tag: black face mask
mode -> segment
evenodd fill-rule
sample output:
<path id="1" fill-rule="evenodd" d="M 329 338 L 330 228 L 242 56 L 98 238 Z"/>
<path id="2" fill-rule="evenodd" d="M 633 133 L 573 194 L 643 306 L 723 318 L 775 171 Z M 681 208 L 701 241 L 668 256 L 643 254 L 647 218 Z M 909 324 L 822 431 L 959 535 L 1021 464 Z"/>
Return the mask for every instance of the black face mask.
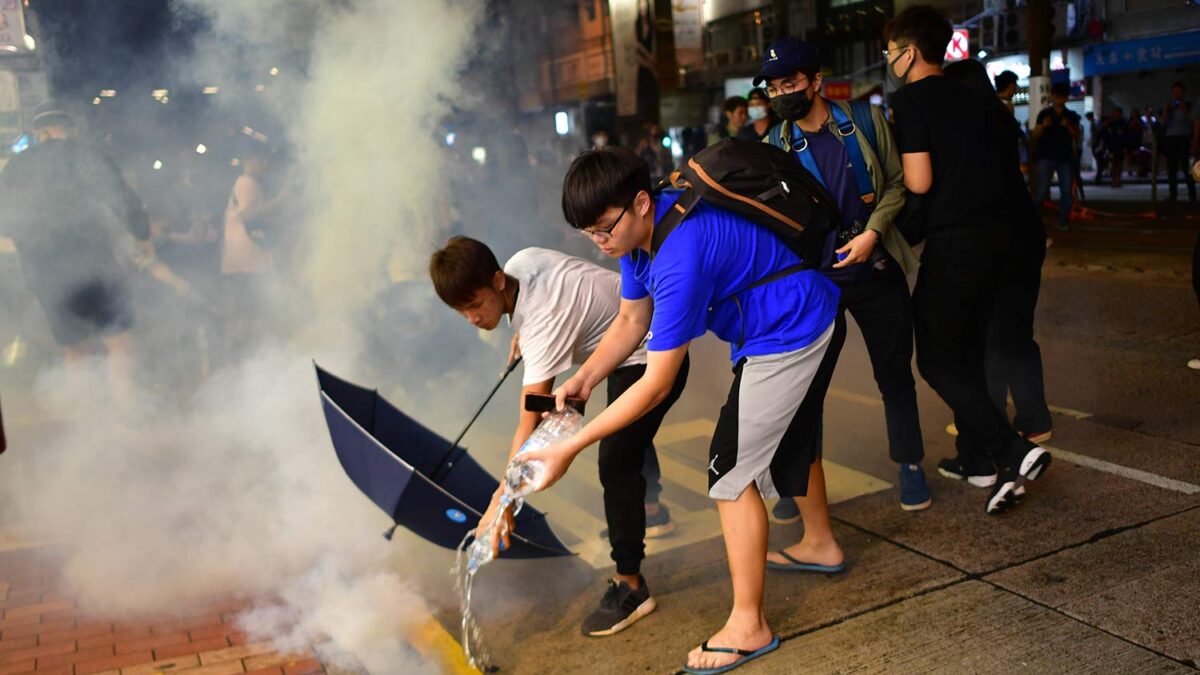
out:
<path id="1" fill-rule="evenodd" d="M 803 119 L 812 108 L 813 100 L 808 94 L 807 90 L 803 90 L 781 95 L 771 99 L 771 105 L 776 114 L 785 120 L 794 122 Z"/>

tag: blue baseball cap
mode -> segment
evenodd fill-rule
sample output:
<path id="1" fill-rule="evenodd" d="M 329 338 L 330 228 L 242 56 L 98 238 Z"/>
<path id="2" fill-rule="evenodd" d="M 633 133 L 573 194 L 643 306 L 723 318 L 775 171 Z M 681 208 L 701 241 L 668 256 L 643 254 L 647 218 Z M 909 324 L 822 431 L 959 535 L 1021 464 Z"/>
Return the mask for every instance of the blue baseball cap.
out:
<path id="1" fill-rule="evenodd" d="M 817 50 L 810 44 L 796 38 L 788 37 L 773 42 L 768 48 L 764 54 L 762 65 L 759 73 L 753 80 L 754 87 L 769 79 L 787 77 L 802 69 L 820 70 L 820 60 Z"/>

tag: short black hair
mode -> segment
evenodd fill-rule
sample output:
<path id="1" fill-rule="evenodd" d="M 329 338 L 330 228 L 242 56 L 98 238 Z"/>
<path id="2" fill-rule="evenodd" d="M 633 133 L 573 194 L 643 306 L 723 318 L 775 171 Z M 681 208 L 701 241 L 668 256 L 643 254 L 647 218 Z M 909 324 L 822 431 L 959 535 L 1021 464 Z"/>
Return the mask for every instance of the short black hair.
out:
<path id="1" fill-rule="evenodd" d="M 1051 96 L 1058 96 L 1069 97 L 1070 93 L 1070 83 L 1060 82 L 1058 83 L 1054 83 L 1051 87 Z"/>
<path id="2" fill-rule="evenodd" d="M 947 77 L 957 80 L 978 93 L 988 95 L 994 100 L 999 100 L 994 98 L 995 92 L 989 79 L 984 66 L 978 61 L 971 58 L 945 65 L 944 72 Z"/>
<path id="3" fill-rule="evenodd" d="M 723 112 L 727 114 L 733 112 L 740 107 L 747 107 L 748 103 L 747 99 L 741 96 L 732 96 L 725 100 L 722 108 Z"/>
<path id="4" fill-rule="evenodd" d="M 476 292 L 485 288 L 491 288 L 496 272 L 501 271 L 500 265 L 491 249 L 478 240 L 463 236 L 456 236 L 449 239 L 445 247 L 434 252 L 430 258 L 429 273 L 436 293 L 442 301 L 452 308 L 462 307 L 470 303 Z"/>
<path id="5" fill-rule="evenodd" d="M 769 97 L 763 88 L 756 87 L 756 88 L 751 89 L 747 96 L 747 102 L 754 99 L 759 99 L 765 103 L 769 103 Z"/>
<path id="6" fill-rule="evenodd" d="M 943 64 L 946 48 L 953 35 L 953 26 L 945 14 L 931 5 L 913 5 L 900 12 L 885 26 L 885 39 L 916 46 L 924 60 L 930 64 L 939 65 Z"/>
<path id="7" fill-rule="evenodd" d="M 1010 70 L 1005 70 L 997 75 L 994 80 L 995 88 L 998 91 L 1005 89 L 1010 86 L 1017 84 L 1019 78 L 1018 78 L 1017 74 Z"/>
<path id="8" fill-rule="evenodd" d="M 1185 84 L 1181 81 L 1175 81 L 1171 86 L 1172 90 L 1176 87 L 1187 90 Z"/>
<path id="9" fill-rule="evenodd" d="M 642 191 L 652 190 L 648 164 L 630 149 L 619 147 L 606 147 L 584 152 L 573 161 L 563 180 L 562 207 L 565 219 L 573 228 L 582 229 L 594 225 L 608 208 L 626 206 Z"/>

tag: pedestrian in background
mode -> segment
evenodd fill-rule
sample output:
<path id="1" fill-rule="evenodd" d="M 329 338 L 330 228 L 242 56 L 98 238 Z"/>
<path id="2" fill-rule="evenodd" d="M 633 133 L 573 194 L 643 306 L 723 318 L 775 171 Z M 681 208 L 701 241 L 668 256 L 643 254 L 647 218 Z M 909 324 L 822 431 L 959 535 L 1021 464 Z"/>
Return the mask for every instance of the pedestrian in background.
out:
<path id="1" fill-rule="evenodd" d="M 709 138 L 709 145 L 713 145 L 722 140 L 729 138 L 736 137 L 748 120 L 748 104 L 746 98 L 739 96 L 734 96 L 726 99 L 722 107 L 722 118 L 716 130 Z"/>
<path id="2" fill-rule="evenodd" d="M 766 137 L 769 129 L 780 121 L 779 117 L 772 110 L 767 92 L 757 87 L 751 90 L 747 98 L 749 123 L 740 130 L 736 137 L 746 140 L 761 141 Z"/>
<path id="3" fill-rule="evenodd" d="M 1164 107 L 1162 116 L 1163 124 L 1163 134 L 1162 153 L 1165 157 L 1170 201 L 1176 201 L 1178 197 L 1178 174 L 1182 172 L 1187 186 L 1189 201 L 1194 204 L 1197 200 L 1196 183 L 1190 170 L 1189 154 L 1194 152 L 1194 134 L 1197 118 L 1192 101 L 1184 99 L 1186 88 L 1182 82 L 1175 82 L 1172 86 L 1172 97 Z"/>
<path id="4" fill-rule="evenodd" d="M 1100 144 L 1108 160 L 1112 188 L 1120 188 L 1122 184 L 1122 175 L 1126 154 L 1127 138 L 1129 134 L 1128 124 L 1124 118 L 1122 108 L 1118 106 L 1112 109 L 1101 127 L 1099 134 Z"/>
<path id="5" fill-rule="evenodd" d="M 1052 105 L 1038 113 L 1032 134 L 1037 156 L 1034 197 L 1034 206 L 1040 216 L 1045 200 L 1049 194 L 1052 177 L 1057 176 L 1059 187 L 1059 230 L 1068 230 L 1072 206 L 1072 183 L 1075 173 L 1075 145 L 1081 137 L 1079 114 L 1066 108 L 1066 104 L 1069 94 L 1069 85 L 1065 83 L 1056 83 L 1051 88 Z"/>

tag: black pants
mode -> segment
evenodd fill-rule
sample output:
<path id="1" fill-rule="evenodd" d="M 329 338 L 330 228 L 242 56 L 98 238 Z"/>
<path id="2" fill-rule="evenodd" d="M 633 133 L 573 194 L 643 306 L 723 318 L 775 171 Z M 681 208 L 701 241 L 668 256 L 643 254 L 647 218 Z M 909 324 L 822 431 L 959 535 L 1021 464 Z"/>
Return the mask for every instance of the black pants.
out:
<path id="1" fill-rule="evenodd" d="M 914 322 L 918 369 L 923 377 L 952 410 L 959 432 L 959 455 L 969 466 L 984 466 L 1000 460 L 1018 440 L 1016 433 L 989 397 L 984 365 L 987 326 L 997 281 L 997 262 L 1009 247 L 1007 229 L 997 225 L 928 237 L 913 298 Z"/>
<path id="2" fill-rule="evenodd" d="M 1196 201 L 1196 184 L 1191 172 L 1191 167 L 1189 162 L 1190 148 L 1190 137 L 1182 136 L 1163 136 L 1162 151 L 1166 158 L 1169 192 L 1169 196 L 1173 201 L 1177 198 L 1178 188 L 1177 173 L 1181 171 L 1184 175 L 1189 195 L 1190 201 Z"/>
<path id="3" fill-rule="evenodd" d="M 874 377 L 884 402 L 890 457 L 896 463 L 920 463 L 924 456 L 924 451 L 911 364 L 913 352 L 913 311 L 907 283 L 903 274 L 894 262 L 889 261 L 886 271 L 860 281 L 838 282 L 841 293 L 841 308 L 850 312 L 861 331 L 871 363 Z"/>
<path id="4" fill-rule="evenodd" d="M 996 408 L 1007 415 L 1007 398 L 1010 391 L 1016 412 L 1013 424 L 1016 430 L 1027 433 L 1050 431 L 1052 423 L 1044 391 L 1044 379 L 1040 349 L 1033 335 L 1034 316 L 1040 288 L 1041 269 L 1045 256 L 1045 236 L 1039 220 L 1035 229 L 1017 242 L 1002 268 L 988 325 L 985 369 L 989 394 Z"/>
<path id="5" fill-rule="evenodd" d="M 618 574 L 631 575 L 640 573 L 640 561 L 644 558 L 645 512 L 647 485 L 643 470 L 647 462 L 646 454 L 654 452 L 653 440 L 667 412 L 681 394 L 686 383 L 690 365 L 690 357 L 686 355 L 670 393 L 665 400 L 647 414 L 601 441 L 599 447 L 599 477 L 603 488 L 605 513 L 608 526 L 611 555 L 616 564 Z M 646 368 L 643 364 L 615 369 L 607 379 L 608 400 L 610 404 L 642 377 Z"/>

